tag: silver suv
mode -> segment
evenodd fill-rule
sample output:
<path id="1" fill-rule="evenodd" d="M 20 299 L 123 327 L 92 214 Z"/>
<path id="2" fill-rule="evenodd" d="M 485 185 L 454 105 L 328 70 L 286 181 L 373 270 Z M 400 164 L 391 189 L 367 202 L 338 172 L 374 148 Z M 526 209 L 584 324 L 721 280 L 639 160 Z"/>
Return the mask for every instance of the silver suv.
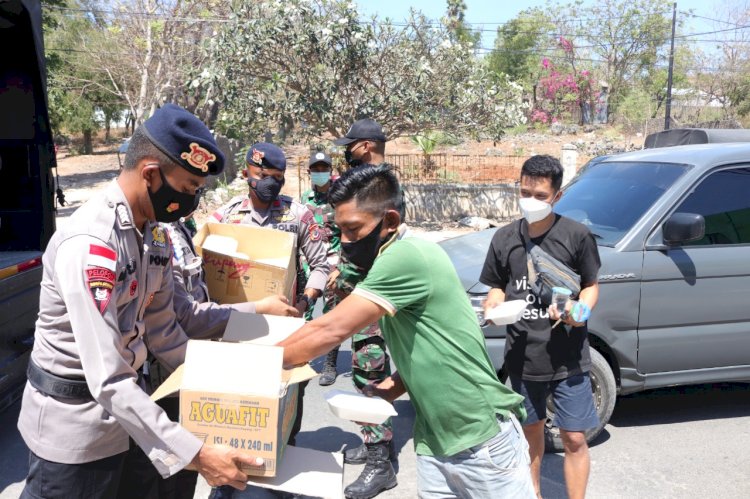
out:
<path id="1" fill-rule="evenodd" d="M 750 380 L 750 144 L 724 143 L 651 149 L 615 155 L 590 166 L 564 188 L 564 194 L 554 211 L 587 225 L 598 242 L 602 265 L 599 276 L 600 298 L 589 322 L 593 390 L 601 425 L 586 434 L 589 441 L 599 434 L 613 412 L 616 396 L 671 385 Z M 481 304 L 488 290 L 478 279 L 494 229 L 441 242 L 453 261 L 481 321 Z M 505 327 L 484 326 L 488 349 L 498 374 L 502 375 Z M 548 410 L 547 450 L 562 449 L 551 406 Z"/>

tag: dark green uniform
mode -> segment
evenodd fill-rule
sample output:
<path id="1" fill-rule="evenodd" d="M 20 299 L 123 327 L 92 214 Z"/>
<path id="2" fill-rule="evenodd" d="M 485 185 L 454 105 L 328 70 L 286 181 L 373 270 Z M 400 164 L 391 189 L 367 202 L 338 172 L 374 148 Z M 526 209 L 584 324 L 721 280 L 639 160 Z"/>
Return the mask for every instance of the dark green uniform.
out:
<path id="1" fill-rule="evenodd" d="M 383 337 L 378 324 L 374 323 L 364 328 L 352 337 L 352 379 L 357 390 L 361 392 L 363 387 L 367 385 L 378 384 L 391 375 L 390 360 Z M 366 276 L 366 272 L 352 263 L 347 261 L 342 253 L 338 267 L 340 273 L 336 281 L 336 287 L 348 295 Z M 361 427 L 364 443 L 369 444 L 392 441 L 393 432 L 392 421 L 389 417 L 385 422 L 379 425 L 365 425 Z"/>

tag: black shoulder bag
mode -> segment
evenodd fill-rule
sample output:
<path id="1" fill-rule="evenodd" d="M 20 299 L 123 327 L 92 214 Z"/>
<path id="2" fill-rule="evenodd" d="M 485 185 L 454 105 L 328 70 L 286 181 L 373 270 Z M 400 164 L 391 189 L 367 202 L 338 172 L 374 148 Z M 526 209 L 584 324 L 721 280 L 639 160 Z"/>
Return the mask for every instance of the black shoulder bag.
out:
<path id="1" fill-rule="evenodd" d="M 529 286 L 532 292 L 540 301 L 543 306 L 549 306 L 552 301 L 552 287 L 561 287 L 569 289 L 572 293 L 571 298 L 576 299 L 581 291 L 580 276 L 566 265 L 550 255 L 539 246 L 533 243 L 527 232 L 525 222 L 521 220 L 519 231 L 526 250 Z"/>

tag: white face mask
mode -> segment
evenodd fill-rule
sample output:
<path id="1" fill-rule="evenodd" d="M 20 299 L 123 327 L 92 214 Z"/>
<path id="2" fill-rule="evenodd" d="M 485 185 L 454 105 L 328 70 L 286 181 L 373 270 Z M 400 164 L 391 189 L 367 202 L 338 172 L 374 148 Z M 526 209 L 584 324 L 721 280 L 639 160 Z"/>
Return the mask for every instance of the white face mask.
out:
<path id="1" fill-rule="evenodd" d="M 531 197 L 527 198 L 523 197 L 519 199 L 519 206 L 522 214 L 529 224 L 541 221 L 551 213 L 552 209 L 551 204 Z"/>

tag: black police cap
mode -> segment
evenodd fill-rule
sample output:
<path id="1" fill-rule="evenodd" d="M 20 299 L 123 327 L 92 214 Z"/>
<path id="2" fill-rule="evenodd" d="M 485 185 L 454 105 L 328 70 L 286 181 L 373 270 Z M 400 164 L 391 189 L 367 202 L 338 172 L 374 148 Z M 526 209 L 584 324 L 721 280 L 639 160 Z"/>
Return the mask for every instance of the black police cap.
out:
<path id="1" fill-rule="evenodd" d="M 246 154 L 246 163 L 266 168 L 273 168 L 278 170 L 285 171 L 286 167 L 286 157 L 282 150 L 276 145 L 266 142 L 262 142 L 251 145 Z"/>
<path id="2" fill-rule="evenodd" d="M 334 140 L 333 143 L 340 146 L 349 144 L 358 140 L 370 140 L 380 142 L 385 142 L 387 139 L 380 124 L 374 120 L 366 118 L 354 122 L 344 137 Z"/>
<path id="3" fill-rule="evenodd" d="M 176 163 L 191 173 L 202 177 L 221 173 L 224 167 L 225 157 L 217 145 L 214 137 L 204 123 L 191 113 L 179 106 L 170 103 L 159 108 L 143 125 L 146 134 L 151 142 L 161 151 Z"/>

